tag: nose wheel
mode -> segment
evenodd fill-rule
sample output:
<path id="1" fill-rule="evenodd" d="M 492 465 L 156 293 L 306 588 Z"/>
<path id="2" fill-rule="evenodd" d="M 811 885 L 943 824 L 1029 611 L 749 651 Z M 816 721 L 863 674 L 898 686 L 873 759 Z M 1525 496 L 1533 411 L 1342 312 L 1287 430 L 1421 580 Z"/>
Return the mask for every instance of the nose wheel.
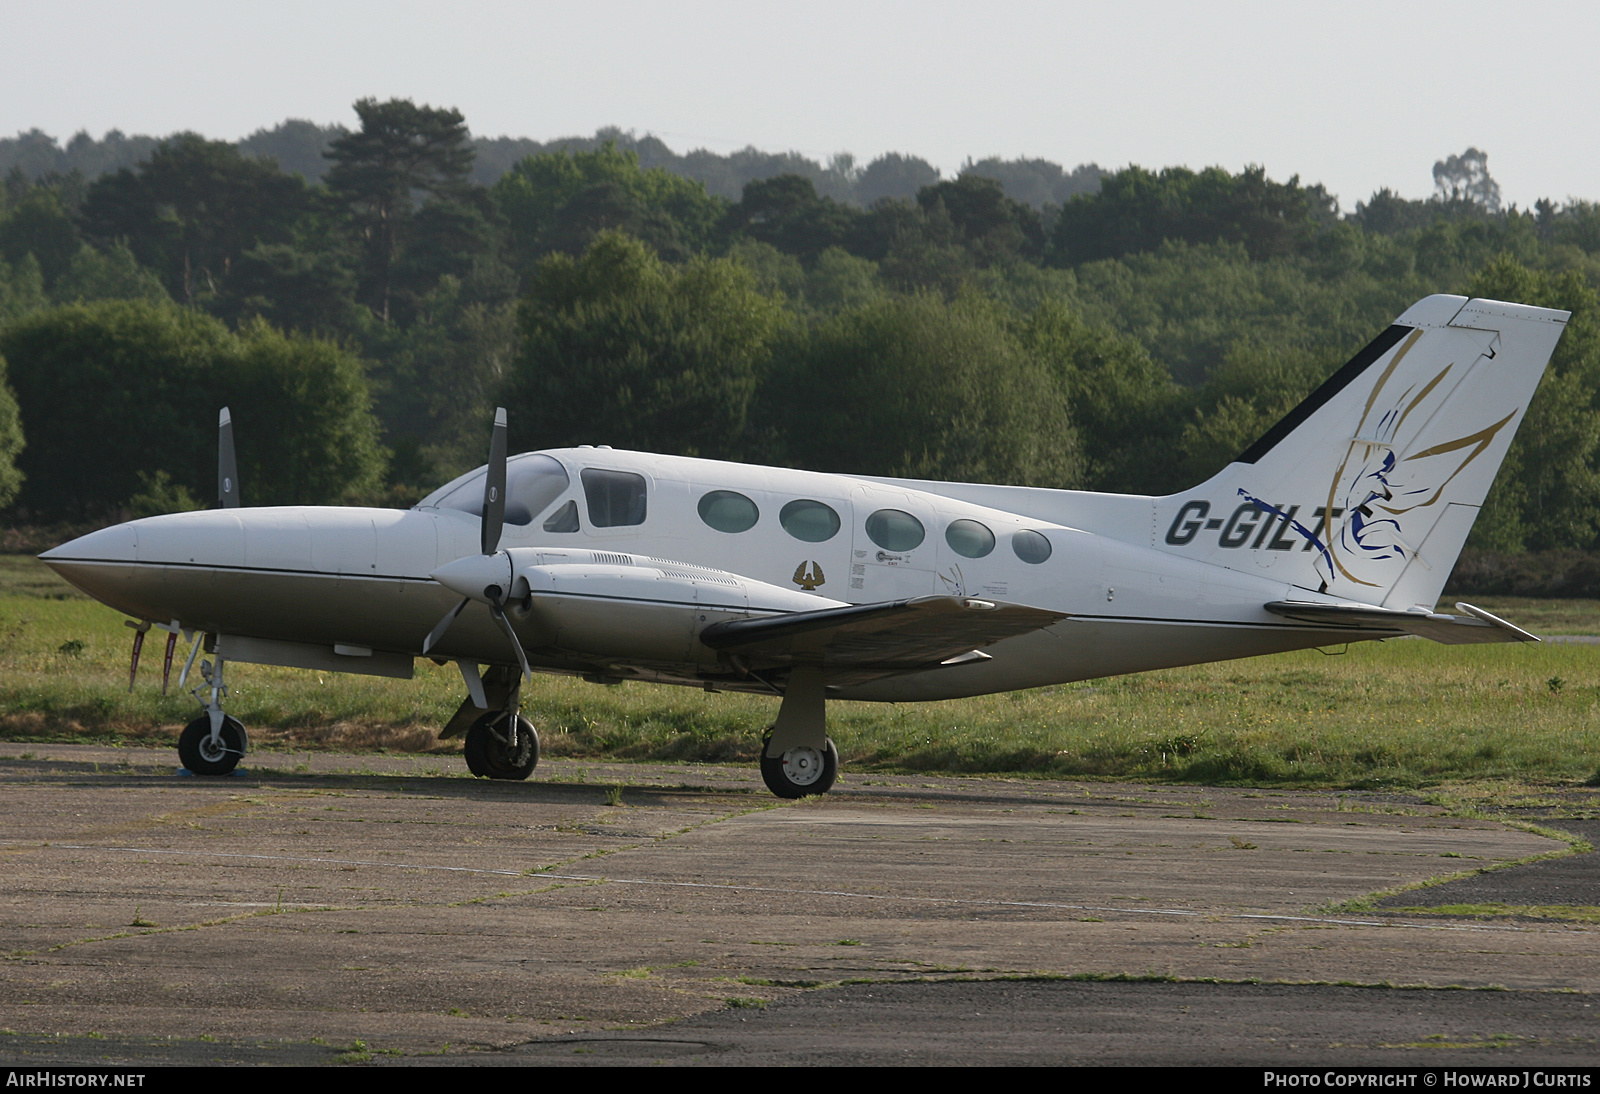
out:
<path id="1" fill-rule="evenodd" d="M 527 719 L 519 714 L 513 717 L 507 711 L 496 711 L 478 718 L 467 730 L 464 746 L 465 757 L 470 771 L 477 777 L 508 780 L 525 780 L 532 774 L 539 760 L 539 741 L 536 729 Z"/>
<path id="2" fill-rule="evenodd" d="M 181 762 L 188 771 L 198 776 L 224 776 L 233 771 L 246 750 L 247 739 L 244 727 L 236 718 L 224 715 L 217 734 L 213 734 L 211 717 L 207 713 L 189 723 L 180 736 L 178 747 Z"/>
<path id="3" fill-rule="evenodd" d="M 792 799 L 828 793 L 836 780 L 838 768 L 838 754 L 832 738 L 824 738 L 824 748 L 800 746 L 787 750 L 777 757 L 769 757 L 766 753 L 766 744 L 770 737 L 764 738 L 760 767 L 763 780 L 770 791 L 779 798 Z"/>

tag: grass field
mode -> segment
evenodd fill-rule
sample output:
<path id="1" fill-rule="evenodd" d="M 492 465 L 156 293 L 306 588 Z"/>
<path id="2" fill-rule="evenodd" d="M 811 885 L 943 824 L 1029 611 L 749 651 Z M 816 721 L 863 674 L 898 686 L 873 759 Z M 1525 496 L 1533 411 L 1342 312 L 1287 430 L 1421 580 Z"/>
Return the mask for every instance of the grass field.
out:
<path id="1" fill-rule="evenodd" d="M 885 705 L 830 703 L 830 731 L 851 770 L 1034 774 L 1201 782 L 1414 788 L 1455 780 L 1582 781 L 1595 775 L 1600 754 L 1600 644 L 1453 646 L 1407 639 L 1354 645 L 1339 656 L 1310 651 L 942 703 Z M 118 614 L 80 596 L 29 556 L 0 556 L 0 740 L 171 741 L 199 709 L 189 696 L 158 694 L 163 634 L 152 631 L 135 691 L 126 690 L 131 634 Z M 463 698 L 458 672 L 420 661 L 413 682 L 231 664 L 229 711 L 245 722 L 258 749 L 460 750 L 434 736 Z M 539 727 L 546 755 L 754 762 L 761 731 L 776 714 L 776 699 L 637 684 L 609 687 L 539 676 L 525 693 L 525 711 Z M 1600 634 L 1600 601 L 1485 601 L 1480 605 L 1540 634 Z"/>

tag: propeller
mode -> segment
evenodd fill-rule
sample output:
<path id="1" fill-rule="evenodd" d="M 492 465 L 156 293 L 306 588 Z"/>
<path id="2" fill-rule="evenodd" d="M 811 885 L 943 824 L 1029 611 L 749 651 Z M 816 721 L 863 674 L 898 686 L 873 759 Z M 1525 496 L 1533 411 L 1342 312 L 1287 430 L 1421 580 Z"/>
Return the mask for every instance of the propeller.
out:
<path id="1" fill-rule="evenodd" d="M 228 407 L 222 407 L 219 417 L 218 479 L 218 499 L 220 508 L 232 508 L 241 506 L 231 415 Z"/>
<path id="2" fill-rule="evenodd" d="M 430 576 L 444 586 L 462 595 L 462 599 L 440 620 L 424 639 L 421 651 L 425 654 L 442 639 L 469 602 L 476 601 L 487 606 L 495 622 L 510 642 L 525 678 L 532 676 L 524 650 L 505 614 L 505 605 L 512 598 L 514 578 L 510 556 L 499 548 L 504 522 L 507 467 L 506 411 L 497 407 L 491 439 L 489 462 L 486 469 L 481 538 L 481 554 L 458 559 L 433 571 Z"/>

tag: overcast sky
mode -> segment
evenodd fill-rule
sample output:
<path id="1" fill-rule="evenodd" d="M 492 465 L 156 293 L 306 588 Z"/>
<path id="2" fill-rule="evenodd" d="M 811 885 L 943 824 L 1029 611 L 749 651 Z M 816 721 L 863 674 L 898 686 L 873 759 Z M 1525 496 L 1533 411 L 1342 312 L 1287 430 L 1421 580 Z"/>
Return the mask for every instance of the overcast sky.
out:
<path id="1" fill-rule="evenodd" d="M 434 1 L 306 2 L 0 0 L 0 134 L 38 127 L 63 140 L 78 130 L 162 134 L 185 129 L 232 140 L 289 117 L 351 124 L 357 97 L 400 98 L 461 109 L 474 133 L 551 139 L 612 125 L 658 136 L 674 148 L 797 150 L 817 158 L 848 150 L 863 162 L 890 150 L 920 155 L 951 174 L 968 158 L 1038 156 L 1070 166 L 1264 165 L 1272 177 L 1324 182 L 1348 210 L 1383 185 L 1415 198 L 1432 192 L 1431 164 L 1474 145 L 1484 150 L 1506 199 L 1525 206 L 1541 196 L 1600 198 L 1600 149 L 1592 116 L 1600 89 L 1600 5 L 1573 3 L 1226 3 L 814 2 L 787 5 L 699 0 L 664 3 Z"/>

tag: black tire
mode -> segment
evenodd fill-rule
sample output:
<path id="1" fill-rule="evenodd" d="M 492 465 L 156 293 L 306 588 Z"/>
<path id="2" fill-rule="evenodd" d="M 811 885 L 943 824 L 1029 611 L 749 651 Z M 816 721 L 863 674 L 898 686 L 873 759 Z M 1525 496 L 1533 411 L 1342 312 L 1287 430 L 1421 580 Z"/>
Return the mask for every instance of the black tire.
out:
<path id="1" fill-rule="evenodd" d="M 508 748 L 504 735 L 507 719 L 506 711 L 485 714 L 471 725 L 466 734 L 464 751 L 469 770 L 477 777 L 508 780 L 525 780 L 532 774 L 539 760 L 539 741 L 536 729 L 526 718 L 519 715 L 516 749 Z"/>
<path id="2" fill-rule="evenodd" d="M 243 725 L 235 718 L 224 715 L 220 733 L 222 746 L 220 751 L 214 750 L 211 743 L 211 724 L 209 715 L 203 715 L 187 725 L 180 737 L 178 748 L 181 762 L 186 769 L 196 776 L 224 776 L 233 771 L 245 751 L 247 740 Z"/>
<path id="3" fill-rule="evenodd" d="M 493 769 L 488 765 L 485 754 L 486 750 L 481 742 L 476 743 L 472 731 L 476 728 L 476 724 L 469 729 L 464 741 L 464 755 L 469 771 L 474 777 L 483 778 L 493 778 Z"/>
<path id="4" fill-rule="evenodd" d="M 825 748 L 820 751 L 810 748 L 791 749 L 780 757 L 772 758 L 767 757 L 766 746 L 771 737 L 770 732 L 763 738 L 760 768 L 763 780 L 770 791 L 779 798 L 796 799 L 808 796 L 826 794 L 836 782 L 838 767 L 838 754 L 832 738 L 825 738 Z"/>

